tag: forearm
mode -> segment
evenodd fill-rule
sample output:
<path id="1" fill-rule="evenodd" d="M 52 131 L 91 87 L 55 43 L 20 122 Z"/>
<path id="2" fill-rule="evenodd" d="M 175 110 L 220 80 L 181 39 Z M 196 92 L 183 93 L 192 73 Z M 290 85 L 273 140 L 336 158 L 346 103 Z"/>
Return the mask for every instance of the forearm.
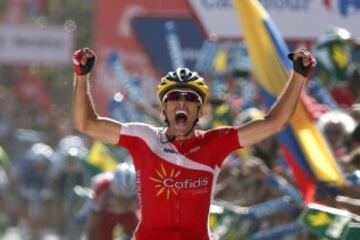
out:
<path id="1" fill-rule="evenodd" d="M 73 124 L 76 129 L 81 132 L 91 137 L 104 143 L 112 144 L 116 144 L 118 141 L 121 128 L 121 124 L 113 119 L 97 116 L 94 105 L 91 96 L 88 75 L 82 76 L 75 76 L 74 91 L 73 95 L 72 110 L 72 114 Z"/>
<path id="2" fill-rule="evenodd" d="M 281 130 L 287 123 L 291 118 L 294 113 L 302 91 L 304 85 L 306 81 L 306 78 L 299 74 L 295 72 L 294 73 L 284 90 L 278 98 L 276 102 L 268 113 L 266 118 L 271 119 L 276 129 Z"/>
<path id="3" fill-rule="evenodd" d="M 97 119 L 97 115 L 95 111 L 94 106 L 92 102 L 90 91 L 88 75 L 80 76 L 75 75 L 74 80 L 74 87 L 72 107 L 72 115 L 73 123 L 75 128 L 80 131 L 84 131 L 89 124 L 90 121 L 94 121 Z"/>
<path id="4" fill-rule="evenodd" d="M 294 113 L 305 83 L 310 76 L 316 64 L 315 60 L 306 49 L 296 49 L 293 53 L 289 54 L 289 58 L 293 61 L 294 72 L 291 78 L 273 106 L 263 119 L 256 120 L 241 126 L 238 129 L 238 136 L 242 146 L 245 147 L 259 142 L 268 137 L 281 131 L 287 124 Z"/>

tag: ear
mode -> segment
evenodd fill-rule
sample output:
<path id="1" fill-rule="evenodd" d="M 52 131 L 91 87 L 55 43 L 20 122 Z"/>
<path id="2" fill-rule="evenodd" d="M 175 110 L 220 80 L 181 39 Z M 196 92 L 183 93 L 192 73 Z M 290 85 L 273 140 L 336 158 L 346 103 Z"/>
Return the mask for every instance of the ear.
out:
<path id="1" fill-rule="evenodd" d="M 160 105 L 160 115 L 165 117 L 166 113 L 165 115 L 166 107 L 166 102 Z"/>
<path id="2" fill-rule="evenodd" d="M 166 101 L 160 105 L 160 109 L 161 113 L 164 113 L 166 109 L 166 104 L 167 106 L 166 102 L 167 103 Z"/>
<path id="3" fill-rule="evenodd" d="M 165 113 L 166 107 L 166 102 L 160 105 L 160 119 L 162 122 L 166 121 L 166 111 Z"/>
<path id="4" fill-rule="evenodd" d="M 200 105 L 199 108 L 199 113 L 198 118 L 199 118 L 203 117 L 205 113 L 205 109 L 203 105 Z"/>

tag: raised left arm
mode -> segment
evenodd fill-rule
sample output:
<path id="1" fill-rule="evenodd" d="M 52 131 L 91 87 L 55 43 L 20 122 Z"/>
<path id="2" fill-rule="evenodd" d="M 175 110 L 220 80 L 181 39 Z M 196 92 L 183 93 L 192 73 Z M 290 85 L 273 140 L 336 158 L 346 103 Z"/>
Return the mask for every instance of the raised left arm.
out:
<path id="1" fill-rule="evenodd" d="M 298 49 L 288 56 L 293 60 L 294 66 L 294 72 L 290 80 L 284 90 L 278 98 L 276 102 L 263 119 L 253 121 L 249 123 L 239 127 L 238 132 L 239 141 L 243 147 L 255 144 L 281 131 L 286 125 L 292 116 L 296 108 L 303 87 L 307 80 L 310 76 L 315 65 L 315 60 L 307 50 L 303 49 Z"/>

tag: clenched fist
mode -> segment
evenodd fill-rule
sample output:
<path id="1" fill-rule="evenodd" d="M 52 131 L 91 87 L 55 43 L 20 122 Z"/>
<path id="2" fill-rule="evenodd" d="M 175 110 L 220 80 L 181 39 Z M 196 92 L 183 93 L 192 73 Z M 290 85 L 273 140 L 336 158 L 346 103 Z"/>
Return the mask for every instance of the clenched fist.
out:
<path id="1" fill-rule="evenodd" d="M 289 59 L 293 61 L 293 67 L 294 71 L 300 74 L 306 78 L 309 79 L 316 65 L 316 61 L 315 59 L 308 50 L 301 48 L 299 48 L 292 52 L 293 53 L 288 54 Z"/>
<path id="2" fill-rule="evenodd" d="M 94 65 L 96 58 L 96 56 L 92 50 L 88 48 L 83 48 L 76 50 L 73 55 L 73 61 L 75 74 L 79 76 L 89 74 L 92 69 Z"/>

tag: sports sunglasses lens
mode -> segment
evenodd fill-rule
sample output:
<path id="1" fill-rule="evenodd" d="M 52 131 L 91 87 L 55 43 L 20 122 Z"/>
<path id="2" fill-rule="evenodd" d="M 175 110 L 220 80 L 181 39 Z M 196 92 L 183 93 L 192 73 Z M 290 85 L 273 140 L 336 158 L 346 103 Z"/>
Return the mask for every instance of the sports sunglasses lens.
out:
<path id="1" fill-rule="evenodd" d="M 181 96 L 181 94 L 182 93 L 178 92 L 172 91 L 174 92 L 171 92 L 167 94 L 167 98 L 166 99 L 170 101 L 176 101 L 180 100 Z"/>
<path id="2" fill-rule="evenodd" d="M 185 96 L 185 99 L 190 102 L 199 102 L 199 98 L 198 97 L 195 93 L 189 92 L 187 92 Z"/>
<path id="3" fill-rule="evenodd" d="M 200 101 L 198 95 L 192 92 L 186 92 L 176 91 L 172 91 L 174 92 L 169 92 L 166 97 L 166 100 L 171 101 L 178 101 L 182 99 L 182 95 L 186 101 L 193 102 L 198 102 Z"/>

